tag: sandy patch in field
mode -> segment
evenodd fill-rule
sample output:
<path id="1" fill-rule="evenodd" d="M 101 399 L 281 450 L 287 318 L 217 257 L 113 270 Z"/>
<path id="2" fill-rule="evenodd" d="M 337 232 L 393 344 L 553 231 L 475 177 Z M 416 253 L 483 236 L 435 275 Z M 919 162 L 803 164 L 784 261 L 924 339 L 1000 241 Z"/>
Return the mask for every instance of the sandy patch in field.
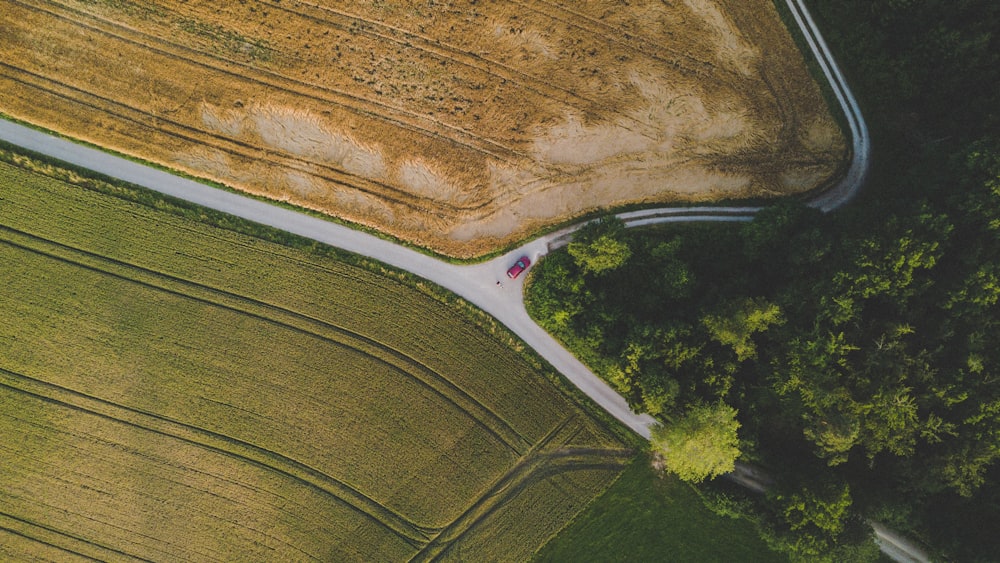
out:
<path id="1" fill-rule="evenodd" d="M 835 147 L 844 141 L 839 131 L 832 122 L 830 116 L 822 116 L 814 119 L 805 127 L 801 129 L 800 135 L 800 139 L 803 145 L 807 150 L 814 151 L 825 151 L 830 150 L 830 147 Z"/>
<path id="2" fill-rule="evenodd" d="M 263 146 L 339 167 L 350 173 L 373 179 L 383 178 L 387 175 L 386 165 L 381 154 L 376 150 L 362 145 L 348 136 L 324 125 L 319 118 L 306 111 L 260 104 L 246 109 L 223 109 L 207 104 L 201 104 L 202 123 L 212 130 L 235 138 L 246 137 L 259 141 Z"/>
<path id="3" fill-rule="evenodd" d="M 829 168 L 824 166 L 818 166 L 810 168 L 802 168 L 792 171 L 783 173 L 780 177 L 781 186 L 787 189 L 793 189 L 797 186 L 806 185 L 815 185 L 830 173 Z"/>
<path id="4" fill-rule="evenodd" d="M 201 108 L 201 117 L 203 124 L 212 130 L 234 138 L 242 135 L 246 129 L 248 124 L 248 117 L 245 111 L 222 110 L 209 104 L 202 104 Z"/>
<path id="5" fill-rule="evenodd" d="M 377 225 L 379 221 L 391 222 L 395 221 L 395 217 L 391 209 L 379 200 L 365 194 L 353 190 L 345 189 L 332 192 L 331 196 L 335 205 L 346 210 L 351 213 L 366 217 L 371 217 Z"/>
<path id="6" fill-rule="evenodd" d="M 430 168 L 424 162 L 412 161 L 401 165 L 398 172 L 398 177 L 401 184 L 420 197 L 434 200 L 463 202 L 463 196 L 468 194 L 460 191 L 444 177 Z"/>
<path id="7" fill-rule="evenodd" d="M 599 162 L 613 156 L 642 152 L 649 149 L 653 140 L 641 134 L 618 125 L 606 125 L 584 126 L 576 116 L 568 116 L 565 122 L 550 129 L 537 138 L 532 152 L 539 161 L 555 164 L 589 164 Z"/>
<path id="8" fill-rule="evenodd" d="M 631 164 L 598 172 L 588 181 L 575 184 L 550 184 L 536 191 L 524 195 L 517 205 L 502 208 L 484 220 L 460 226 L 448 234 L 457 240 L 475 240 L 481 238 L 500 238 L 511 229 L 526 225 L 539 228 L 547 224 L 544 218 L 567 213 L 584 205 L 596 210 L 609 202 L 613 205 L 637 200 L 642 201 L 646 199 L 662 201 L 665 195 L 662 186 L 669 186 L 671 201 L 690 201 L 694 195 L 696 200 L 707 201 L 746 192 L 751 183 L 750 177 L 713 172 L 697 165 L 681 163 L 670 164 L 662 163 L 659 168 Z M 635 189 L 637 185 L 647 188 L 644 192 Z M 649 182 L 650 177 L 659 180 L 656 184 Z"/>
<path id="9" fill-rule="evenodd" d="M 312 175 L 294 171 L 290 171 L 285 173 L 285 184 L 291 191 L 297 197 L 307 201 L 312 199 L 322 192 L 322 188 L 315 183 Z"/>
<path id="10" fill-rule="evenodd" d="M 302 156 L 338 166 L 350 173 L 370 178 L 383 178 L 386 174 L 386 168 L 381 154 L 375 150 L 361 145 L 356 141 L 341 133 L 332 131 L 321 124 L 318 119 L 307 112 L 262 105 L 251 108 L 247 113 L 263 143 L 269 147 L 284 150 L 292 154 Z"/>
<path id="11" fill-rule="evenodd" d="M 716 35 L 716 46 L 719 59 L 726 62 L 746 76 L 753 76 L 753 69 L 759 60 L 759 53 L 745 41 L 739 31 L 730 20 L 712 0 L 684 0 L 684 4 L 693 12 L 702 19 L 703 23 Z"/>
<path id="12" fill-rule="evenodd" d="M 200 171 L 205 174 L 215 177 L 228 177 L 232 176 L 232 167 L 230 162 L 230 158 L 226 153 L 216 150 L 206 150 L 195 150 L 183 155 L 178 155 L 178 163 L 186 168 Z"/>

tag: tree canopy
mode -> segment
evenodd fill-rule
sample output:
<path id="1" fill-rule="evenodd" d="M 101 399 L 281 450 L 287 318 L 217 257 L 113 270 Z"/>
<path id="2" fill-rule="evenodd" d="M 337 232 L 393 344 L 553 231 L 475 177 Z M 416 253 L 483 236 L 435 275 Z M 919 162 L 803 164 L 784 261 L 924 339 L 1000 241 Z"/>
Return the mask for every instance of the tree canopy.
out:
<path id="1" fill-rule="evenodd" d="M 746 225 L 695 224 L 624 230 L 612 221 L 585 229 L 567 253 L 553 253 L 538 266 L 528 300 L 530 313 L 627 397 L 634 408 L 650 412 L 666 422 L 653 439 L 674 471 L 693 480 L 715 474 L 709 459 L 700 468 L 688 451 L 720 453 L 738 431 L 740 454 L 763 464 L 780 478 L 801 483 L 797 489 L 769 498 L 767 508 L 784 550 L 804 556 L 822 551 L 867 558 L 870 538 L 836 530 L 835 521 L 847 523 L 847 510 L 876 517 L 938 545 L 945 558 L 977 560 L 1000 551 L 1000 535 L 979 532 L 962 521 L 1000 521 L 1000 351 L 1000 32 L 1000 4 L 983 0 L 944 2 L 876 2 L 845 0 L 812 6 L 825 35 L 843 60 L 869 121 L 877 152 L 871 175 L 856 204 L 826 215 L 789 199 L 768 207 Z M 706 405 L 735 413 L 723 436 L 705 432 Z"/>
<path id="2" fill-rule="evenodd" d="M 736 418 L 736 410 L 721 402 L 713 405 L 696 405 L 683 415 L 665 425 L 656 427 L 653 431 L 651 442 L 654 450 L 662 455 L 665 467 L 685 481 L 698 482 L 732 472 L 739 453 L 737 431 L 740 425 Z"/>

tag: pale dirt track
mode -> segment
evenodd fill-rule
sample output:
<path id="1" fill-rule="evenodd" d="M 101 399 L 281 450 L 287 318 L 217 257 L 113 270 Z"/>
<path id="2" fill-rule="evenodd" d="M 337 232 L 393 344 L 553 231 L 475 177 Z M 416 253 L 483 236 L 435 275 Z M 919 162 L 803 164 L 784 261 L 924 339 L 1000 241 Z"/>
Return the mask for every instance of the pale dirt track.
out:
<path id="1" fill-rule="evenodd" d="M 520 255 L 528 255 L 534 261 L 565 242 L 578 225 L 528 242 L 518 248 L 484 263 L 467 265 L 451 264 L 377 237 L 315 217 L 218 189 L 6 121 L 0 120 L 0 139 L 40 153 L 181 199 L 292 233 L 381 261 L 434 282 L 460 296 L 498 319 L 603 409 L 647 440 L 656 421 L 651 415 L 633 413 L 626 401 L 535 323 L 526 312 L 522 294 L 524 276 L 513 282 L 505 277 L 506 268 Z M 813 197 L 808 204 L 824 211 L 836 209 L 854 197 L 866 177 L 870 159 L 870 143 L 867 128 L 857 103 L 801 0 L 786 0 L 834 92 L 849 123 L 852 147 L 852 160 L 844 177 L 830 189 Z M 630 226 L 667 222 L 718 221 L 750 221 L 759 208 L 751 207 L 656 208 L 619 215 Z M 879 532 L 880 544 L 888 555 L 898 561 L 926 561 L 926 556 L 897 543 L 885 543 L 885 532 Z M 504 281 L 503 288 L 496 285 L 497 280 Z"/>

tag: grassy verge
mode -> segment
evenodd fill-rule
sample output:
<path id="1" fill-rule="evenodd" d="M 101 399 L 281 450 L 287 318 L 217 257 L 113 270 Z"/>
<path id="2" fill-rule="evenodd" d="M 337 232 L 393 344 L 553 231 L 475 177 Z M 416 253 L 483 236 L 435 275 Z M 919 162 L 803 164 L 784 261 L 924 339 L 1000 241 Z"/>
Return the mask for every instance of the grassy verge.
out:
<path id="1" fill-rule="evenodd" d="M 787 559 L 769 549 L 749 522 L 722 518 L 706 509 L 697 492 L 689 486 L 672 477 L 664 477 L 652 468 L 648 456 L 644 455 L 637 458 L 613 485 L 535 556 L 535 562 L 586 561 L 782 561 Z"/>

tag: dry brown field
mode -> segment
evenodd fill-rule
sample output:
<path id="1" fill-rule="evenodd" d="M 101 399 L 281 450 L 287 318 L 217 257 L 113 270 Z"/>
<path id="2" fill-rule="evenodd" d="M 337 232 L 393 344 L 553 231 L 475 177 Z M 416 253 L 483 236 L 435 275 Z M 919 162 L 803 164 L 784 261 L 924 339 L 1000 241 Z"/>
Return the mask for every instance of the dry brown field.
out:
<path id="1" fill-rule="evenodd" d="M 3 0 L 0 19 L 0 111 L 85 140 L 244 190 L 328 213 L 458 257 L 484 254 L 538 229 L 596 209 L 626 204 L 785 195 L 820 187 L 835 174 L 846 156 L 846 143 L 771 0 L 592 1 L 548 0 L 501 1 L 481 0 L 246 0 L 238 2 L 155 0 Z"/>

